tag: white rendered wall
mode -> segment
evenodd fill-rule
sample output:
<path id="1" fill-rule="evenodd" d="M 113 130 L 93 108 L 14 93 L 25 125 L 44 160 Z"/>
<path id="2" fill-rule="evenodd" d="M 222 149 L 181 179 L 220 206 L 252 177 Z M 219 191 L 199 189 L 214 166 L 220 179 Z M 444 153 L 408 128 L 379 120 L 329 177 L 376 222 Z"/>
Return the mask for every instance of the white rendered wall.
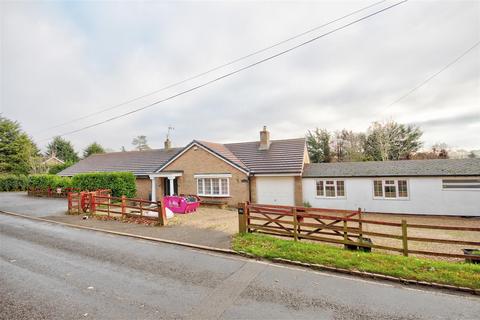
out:
<path id="1" fill-rule="evenodd" d="M 471 216 L 480 216 L 480 190 L 442 190 L 442 177 L 417 177 L 413 178 L 399 178 L 408 180 L 408 187 L 409 199 L 374 199 L 373 194 L 373 178 L 352 178 L 336 179 L 345 181 L 345 198 L 322 198 L 316 196 L 316 178 L 302 178 L 304 201 L 308 201 L 313 207 L 355 210 L 361 208 L 366 211 L 375 212 L 400 213 L 425 214 L 448 215 Z"/>

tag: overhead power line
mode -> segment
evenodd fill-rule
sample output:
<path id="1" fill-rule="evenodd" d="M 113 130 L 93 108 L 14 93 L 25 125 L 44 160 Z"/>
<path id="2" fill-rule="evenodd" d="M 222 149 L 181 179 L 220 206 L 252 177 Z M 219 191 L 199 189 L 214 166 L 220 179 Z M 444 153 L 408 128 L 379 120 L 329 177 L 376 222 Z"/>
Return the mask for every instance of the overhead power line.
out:
<path id="1" fill-rule="evenodd" d="M 418 90 L 440 74 L 459 61 L 465 56 L 478 46 L 480 44 L 480 40 L 472 46 L 446 65 L 436 72 L 427 78 L 398 98 L 386 107 L 384 111 L 385 111 L 395 104 L 403 100 L 409 96 L 413 93 Z"/>
<path id="2" fill-rule="evenodd" d="M 41 130 L 34 133 L 35 134 L 41 133 L 47 131 L 80 121 L 105 112 L 121 107 L 150 96 L 175 87 L 190 81 L 194 80 L 211 73 L 264 52 L 296 39 L 325 27 L 339 21 L 383 3 L 388 0 L 382 0 L 347 14 L 323 24 L 315 27 L 263 48 L 238 58 L 232 60 L 215 67 L 189 77 L 183 80 L 170 84 L 158 89 L 130 99 L 100 110 L 75 118 Z"/>
<path id="3" fill-rule="evenodd" d="M 357 19 L 351 22 L 336 28 L 330 31 L 317 36 L 299 44 L 263 59 L 213 79 L 193 87 L 147 105 L 130 111 L 110 118 L 81 128 L 63 133 L 56 136 L 63 136 L 68 135 L 101 125 L 120 118 L 130 115 L 154 106 L 191 92 L 241 72 L 285 54 L 304 46 L 329 35 L 336 32 L 367 19 L 393 8 L 408 1 L 409 0 L 404 0 L 379 10 Z M 45 141 L 54 137 L 41 140 L 39 141 Z"/>

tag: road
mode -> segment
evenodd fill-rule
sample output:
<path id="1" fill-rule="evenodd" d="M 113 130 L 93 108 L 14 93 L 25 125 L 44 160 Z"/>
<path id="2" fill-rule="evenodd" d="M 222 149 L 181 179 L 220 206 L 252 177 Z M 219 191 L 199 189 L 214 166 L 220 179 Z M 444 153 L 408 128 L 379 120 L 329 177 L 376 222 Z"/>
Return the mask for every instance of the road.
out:
<path id="1" fill-rule="evenodd" d="M 86 230 L 82 230 L 0 214 L 0 319 L 254 319 L 477 319 L 480 312 L 480 298 L 470 295 L 456 294 L 359 279 L 350 277 L 258 262 L 234 256 L 225 256 L 178 246 L 151 242 Z"/>
<path id="2" fill-rule="evenodd" d="M 0 210 L 2 210 L 21 213 L 25 215 L 40 217 L 45 216 L 63 216 L 68 208 L 67 198 L 47 198 L 27 196 L 27 192 L 0 192 Z"/>

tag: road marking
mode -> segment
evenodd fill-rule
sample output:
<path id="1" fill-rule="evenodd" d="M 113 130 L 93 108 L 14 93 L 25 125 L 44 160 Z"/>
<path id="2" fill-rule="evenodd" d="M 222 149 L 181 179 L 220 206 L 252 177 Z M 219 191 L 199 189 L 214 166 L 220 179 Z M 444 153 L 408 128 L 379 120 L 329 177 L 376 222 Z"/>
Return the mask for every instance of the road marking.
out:
<path id="1" fill-rule="evenodd" d="M 226 309 L 232 305 L 253 279 L 262 271 L 266 268 L 265 264 L 254 263 L 247 261 L 240 269 L 228 277 L 187 314 L 186 319 L 219 319 Z"/>

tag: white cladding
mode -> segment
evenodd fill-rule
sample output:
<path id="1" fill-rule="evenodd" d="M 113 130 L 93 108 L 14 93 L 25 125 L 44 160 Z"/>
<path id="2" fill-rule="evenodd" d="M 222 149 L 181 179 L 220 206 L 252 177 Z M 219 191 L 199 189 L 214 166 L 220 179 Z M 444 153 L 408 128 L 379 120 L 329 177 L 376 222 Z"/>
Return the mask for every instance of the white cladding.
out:
<path id="1" fill-rule="evenodd" d="M 285 205 L 294 206 L 294 176 L 282 177 L 256 176 L 257 202 L 261 204 Z"/>
<path id="2" fill-rule="evenodd" d="M 373 186 L 373 180 L 382 178 L 319 178 L 317 179 L 340 180 L 345 181 L 345 198 L 332 198 L 318 197 L 316 193 L 316 178 L 302 178 L 303 195 L 304 201 L 308 201 L 313 207 L 354 210 L 361 208 L 366 211 L 377 212 L 415 214 L 449 215 L 468 216 L 480 216 L 480 189 L 470 190 L 446 190 L 442 189 L 442 179 L 452 179 L 452 177 L 407 177 L 405 178 L 383 178 L 384 179 L 402 179 L 407 180 L 408 186 L 408 198 L 404 199 L 374 199 Z"/>

